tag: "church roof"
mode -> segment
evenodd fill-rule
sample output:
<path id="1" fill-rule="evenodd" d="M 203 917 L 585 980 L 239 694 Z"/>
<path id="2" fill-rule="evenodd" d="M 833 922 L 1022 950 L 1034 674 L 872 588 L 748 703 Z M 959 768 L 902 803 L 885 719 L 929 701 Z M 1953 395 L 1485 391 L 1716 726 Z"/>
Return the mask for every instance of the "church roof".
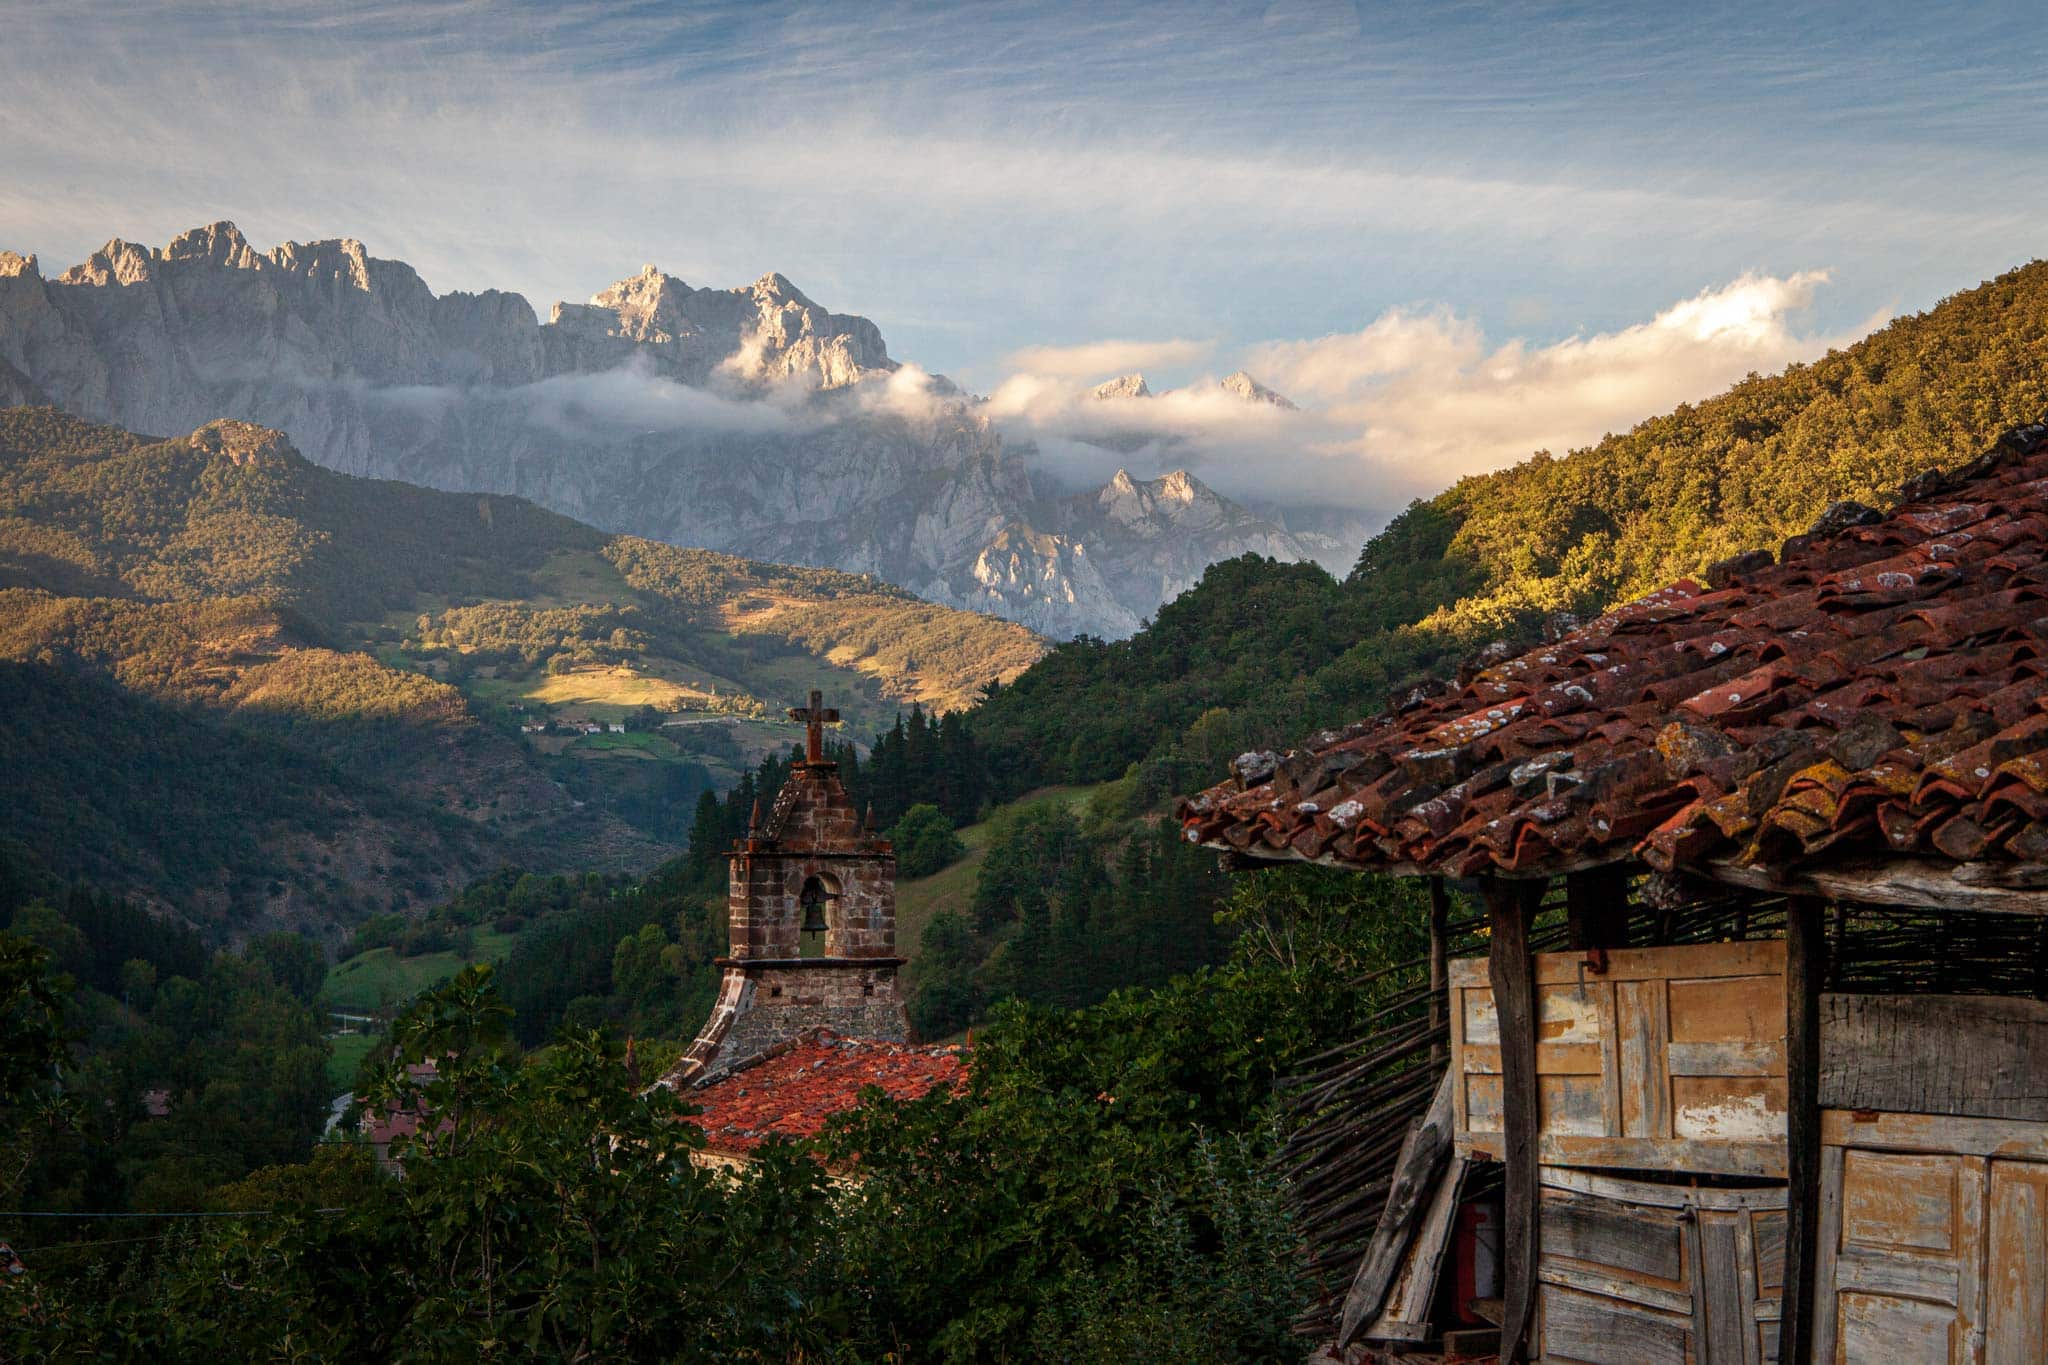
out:
<path id="1" fill-rule="evenodd" d="M 772 1138 L 799 1140 L 817 1136 L 831 1116 L 854 1109 L 863 1090 L 873 1085 L 895 1100 L 915 1100 L 942 1086 L 957 1090 L 965 1085 L 969 1050 L 962 1046 L 910 1044 L 842 1036 L 826 1029 L 813 1029 L 714 1082 L 688 1092 L 687 1099 L 703 1109 L 695 1118 L 713 1150 L 743 1153 Z"/>
<path id="2" fill-rule="evenodd" d="M 1780 872 L 1851 857 L 2048 865 L 2048 425 L 2010 432 L 1991 453 L 1957 473 L 1924 475 L 1907 484 L 1890 514 L 1838 508 L 1812 533 L 1713 567 L 1703 583 L 1686 578 L 1515 657 L 1481 657 L 1456 686 L 1428 684 L 1399 693 L 1386 714 L 1314 736 L 1299 752 L 1242 755 L 1236 777 L 1180 804 L 1188 839 L 1261 859 L 1296 859 L 1409 873 L 1552 873 L 1635 857 L 1666 870 L 1708 862 Z"/>

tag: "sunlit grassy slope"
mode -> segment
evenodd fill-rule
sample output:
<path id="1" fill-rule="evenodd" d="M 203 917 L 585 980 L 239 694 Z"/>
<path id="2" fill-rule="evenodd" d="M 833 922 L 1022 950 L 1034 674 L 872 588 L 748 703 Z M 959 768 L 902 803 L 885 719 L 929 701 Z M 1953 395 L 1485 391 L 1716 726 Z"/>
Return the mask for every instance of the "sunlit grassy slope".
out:
<path id="1" fill-rule="evenodd" d="M 438 952 L 403 959 L 390 948 L 379 948 L 348 958 L 331 968 L 321 994 L 321 1002 L 329 1008 L 366 1013 L 395 1008 L 419 993 L 447 980 L 471 962 L 498 962 L 508 955 L 516 936 L 478 929 L 472 953 Z"/>
<path id="2" fill-rule="evenodd" d="M 969 851 L 959 861 L 926 878 L 900 881 L 897 887 L 897 946 L 899 954 L 909 959 L 904 975 L 911 981 L 915 980 L 920 942 L 926 925 L 940 912 L 951 909 L 966 913 L 971 907 L 980 867 L 987 850 L 995 819 L 963 827 L 957 832 Z M 1096 786 L 1063 786 L 1037 789 L 1000 808 L 1001 813 L 1057 803 L 1079 809 L 1100 788 Z"/>

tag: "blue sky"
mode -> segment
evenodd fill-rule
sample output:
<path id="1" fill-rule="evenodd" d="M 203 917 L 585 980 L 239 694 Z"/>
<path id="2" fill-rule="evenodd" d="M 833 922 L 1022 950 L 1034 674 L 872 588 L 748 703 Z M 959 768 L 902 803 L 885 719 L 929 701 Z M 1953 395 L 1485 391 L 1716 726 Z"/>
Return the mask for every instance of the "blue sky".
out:
<path id="1" fill-rule="evenodd" d="M 1480 467 L 1540 444 L 1588 439 L 1755 368 L 1775 368 L 2040 254 L 2048 212 L 2048 41 L 2032 7 L 1400 4 L 1028 5 L 217 5 L 0 2 L 0 244 L 66 266 L 112 235 L 158 244 L 188 225 L 232 217 L 255 244 L 347 234 L 414 264 L 436 290 L 510 287 L 545 311 L 653 262 L 695 284 L 734 284 L 779 269 L 825 305 L 874 317 L 899 355 L 993 393 L 1027 367 L 1078 380 L 1083 363 L 1151 360 L 1156 387 L 1262 359 L 1273 369 L 1354 354 L 1373 329 L 1424 326 L 1448 370 L 1409 372 L 1372 345 L 1349 383 L 1311 364 L 1331 409 L 1381 391 L 1390 363 L 1421 387 L 1547 356 L 1504 395 L 1509 426 L 1458 467 Z M 1768 312 L 1695 355 L 1680 346 L 1618 404 L 1582 403 L 1535 386 L 1618 353 L 1609 345 L 1701 294 Z M 1514 431 L 1511 412 L 1529 400 L 1586 416 Z"/>

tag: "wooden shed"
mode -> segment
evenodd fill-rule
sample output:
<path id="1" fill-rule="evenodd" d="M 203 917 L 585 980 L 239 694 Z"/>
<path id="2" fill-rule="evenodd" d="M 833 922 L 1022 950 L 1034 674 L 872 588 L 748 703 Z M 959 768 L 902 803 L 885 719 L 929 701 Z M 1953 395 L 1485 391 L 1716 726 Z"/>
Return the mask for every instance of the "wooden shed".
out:
<path id="1" fill-rule="evenodd" d="M 2048 771 L 2048 425 L 2010 432 L 1970 467 L 1909 482 L 1888 514 L 1844 504 L 1780 551 L 1745 554 L 1520 653 L 1494 648 L 1449 683 L 1402 688 L 1381 717 L 1313 736 L 1299 752 L 1241 756 L 1234 779 L 1182 803 L 1185 832 L 1243 870 L 1293 860 L 1432 880 L 1431 957 L 1383 980 L 1382 1031 L 1334 1051 L 1292 1093 L 1302 1124 L 1286 1152 L 1317 1263 L 1345 1288 L 1310 1316 L 1341 1359 L 1468 1350 L 1495 1331 L 1499 1358 L 1587 1362 L 2048 1361 Z"/>

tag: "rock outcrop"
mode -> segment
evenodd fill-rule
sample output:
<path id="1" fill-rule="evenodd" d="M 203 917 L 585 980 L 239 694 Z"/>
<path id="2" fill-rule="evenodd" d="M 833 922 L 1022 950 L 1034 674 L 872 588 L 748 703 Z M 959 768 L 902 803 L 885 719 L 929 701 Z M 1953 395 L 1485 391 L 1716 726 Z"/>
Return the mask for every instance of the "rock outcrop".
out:
<path id="1" fill-rule="evenodd" d="M 408 264 L 374 257 L 354 238 L 287 244 L 260 253 L 224 221 L 152 248 L 116 239 L 61 275 L 47 279 L 34 258 L 0 251 L 0 404 L 43 401 L 142 432 L 186 431 L 223 416 L 282 429 L 307 456 L 331 468 L 445 489 L 513 493 L 604 528 L 764 559 L 875 573 L 941 603 L 993 611 L 1053 635 L 1124 635 L 1215 560 L 1251 551 L 1296 560 L 1312 552 L 1274 519 L 1255 515 L 1181 474 L 1138 484 L 1124 475 L 1096 493 L 1071 497 L 1041 485 L 969 398 L 937 378 L 906 403 L 896 361 L 872 321 L 823 309 L 779 273 L 733 289 L 697 288 L 650 265 L 582 303 L 557 303 L 543 323 L 523 296 L 496 291 L 435 295 Z M 1143 376 L 1129 375 L 1099 387 L 1101 396 L 1150 398 Z M 1249 401 L 1286 402 L 1242 374 L 1224 383 Z"/>
<path id="2" fill-rule="evenodd" d="M 1245 402 L 1266 404 L 1290 411 L 1298 410 L 1297 405 L 1284 396 L 1262 384 L 1245 371 L 1239 370 L 1219 381 L 1222 390 Z"/>

